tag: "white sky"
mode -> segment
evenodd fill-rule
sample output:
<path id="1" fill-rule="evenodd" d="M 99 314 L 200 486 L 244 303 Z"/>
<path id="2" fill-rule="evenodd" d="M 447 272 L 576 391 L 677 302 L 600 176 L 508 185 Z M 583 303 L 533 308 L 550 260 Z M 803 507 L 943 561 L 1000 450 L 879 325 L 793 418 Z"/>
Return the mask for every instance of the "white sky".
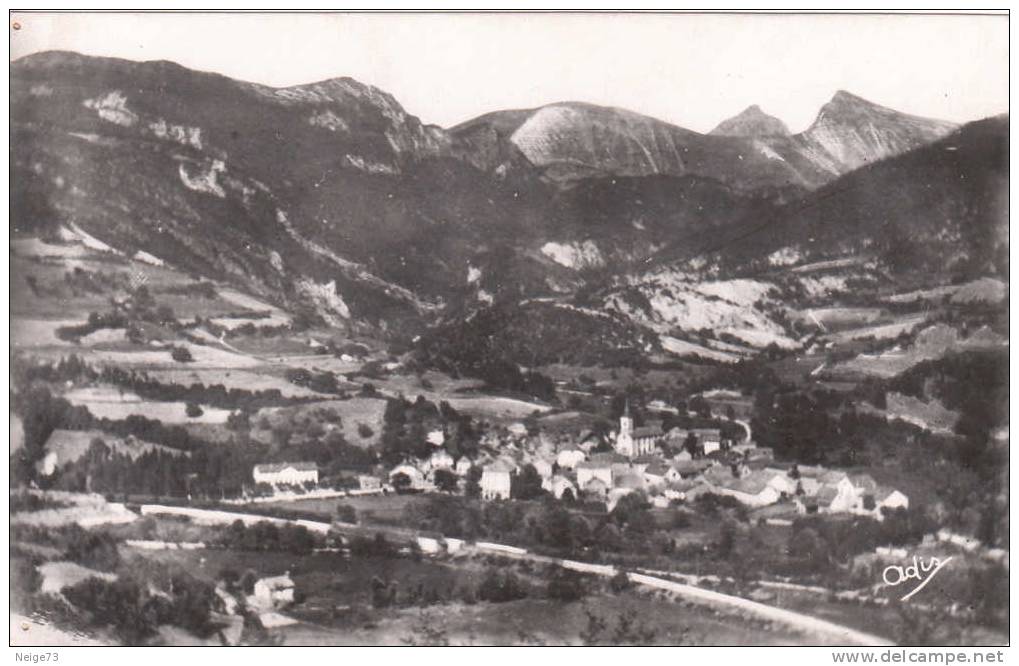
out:
<path id="1" fill-rule="evenodd" d="M 611 14 L 46 14 L 13 14 L 21 29 L 10 31 L 12 60 L 35 51 L 58 49 L 139 60 L 169 59 L 191 68 L 218 72 L 234 78 L 282 86 L 347 75 L 392 93 L 407 110 L 425 122 L 449 126 L 491 110 L 533 107 L 567 99 L 628 108 L 704 133 L 752 103 L 785 121 L 794 132 L 805 129 L 836 90 L 843 89 L 902 111 L 957 121 L 972 120 L 1008 111 L 1008 19 L 1003 16 L 870 16 Z"/>

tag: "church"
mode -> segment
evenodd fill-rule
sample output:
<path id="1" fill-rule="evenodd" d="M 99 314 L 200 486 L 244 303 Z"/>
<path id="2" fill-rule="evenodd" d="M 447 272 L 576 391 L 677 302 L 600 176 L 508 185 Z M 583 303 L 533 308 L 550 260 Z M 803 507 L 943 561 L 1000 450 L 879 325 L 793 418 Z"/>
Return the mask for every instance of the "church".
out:
<path id="1" fill-rule="evenodd" d="M 647 426 L 634 428 L 628 401 L 620 418 L 620 425 L 614 447 L 616 452 L 627 457 L 632 458 L 653 453 L 656 449 L 657 445 L 663 434 L 660 427 Z"/>

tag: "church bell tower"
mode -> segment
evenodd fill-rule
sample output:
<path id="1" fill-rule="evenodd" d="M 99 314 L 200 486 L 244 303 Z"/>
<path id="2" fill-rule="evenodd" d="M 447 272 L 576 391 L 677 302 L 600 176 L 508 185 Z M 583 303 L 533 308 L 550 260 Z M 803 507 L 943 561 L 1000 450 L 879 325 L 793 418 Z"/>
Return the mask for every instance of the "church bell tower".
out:
<path id="1" fill-rule="evenodd" d="M 621 454 L 630 457 L 634 456 L 633 427 L 633 421 L 630 412 L 628 398 L 624 407 L 624 411 L 620 418 L 619 431 L 616 440 L 616 451 Z"/>

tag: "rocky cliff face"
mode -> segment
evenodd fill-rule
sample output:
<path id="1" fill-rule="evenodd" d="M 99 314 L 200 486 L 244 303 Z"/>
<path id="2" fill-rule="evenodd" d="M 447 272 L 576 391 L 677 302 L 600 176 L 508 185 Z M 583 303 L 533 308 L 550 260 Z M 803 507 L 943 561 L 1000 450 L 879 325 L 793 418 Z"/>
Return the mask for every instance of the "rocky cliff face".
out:
<path id="1" fill-rule="evenodd" d="M 812 126 L 797 137 L 804 152 L 825 169 L 841 174 L 890 156 L 896 155 L 931 142 L 948 134 L 957 126 L 952 123 L 909 115 L 875 104 L 845 91 L 839 91 L 820 111 Z"/>
<path id="2" fill-rule="evenodd" d="M 486 134 L 484 157 L 475 161 L 490 168 L 506 168 L 499 156 L 512 151 L 499 143 L 511 145 L 548 180 L 566 186 L 585 178 L 614 176 L 691 175 L 715 179 L 742 192 L 773 193 L 794 188 L 815 189 L 838 176 L 866 164 L 934 141 L 953 129 L 953 124 L 899 113 L 841 91 L 822 108 L 814 124 L 804 133 L 792 136 L 784 124 L 754 106 L 720 124 L 707 136 L 629 111 L 573 102 L 556 104 L 529 111 L 497 112 L 480 117 L 450 130 L 455 137 L 466 140 Z"/>
<path id="3" fill-rule="evenodd" d="M 981 171 L 977 162 L 960 164 L 970 189 L 957 193 L 955 170 L 925 171 L 929 156 L 876 178 L 896 189 L 892 192 L 850 175 L 822 193 L 808 194 L 848 170 L 931 141 L 951 126 L 894 112 L 841 92 L 825 107 L 809 131 L 790 137 L 776 120 L 752 109 L 711 136 L 699 134 L 633 112 L 578 103 L 554 104 L 537 110 L 496 111 L 448 130 L 422 124 L 387 93 L 347 77 L 281 89 L 246 83 L 161 62 L 141 63 L 47 52 L 11 63 L 12 233 L 54 233 L 68 224 L 126 253 L 142 252 L 195 274 L 231 281 L 291 309 L 309 309 L 335 325 L 412 334 L 438 319 L 468 318 L 479 307 L 548 298 L 563 304 L 579 291 L 592 292 L 626 274 L 681 257 L 713 256 L 704 266 L 755 265 L 771 253 L 822 254 L 891 242 L 878 225 L 895 212 L 900 192 L 915 192 L 916 205 L 902 215 L 928 216 L 922 187 L 945 181 L 937 215 L 962 219 L 998 200 L 999 168 Z M 965 229 L 947 224 L 943 235 L 918 234 L 948 251 Z M 965 252 L 972 258 L 1001 243 L 982 240 Z M 982 190 L 966 169 L 998 179 Z M 803 200 L 826 213 L 819 222 L 803 211 Z M 960 142 L 956 154 L 971 161 L 988 151 L 973 153 Z M 593 313 L 570 310 L 590 323 L 602 321 Z M 864 186 L 868 194 L 835 196 Z M 800 247 L 805 238 L 819 239 L 814 247 Z M 649 295 L 630 289 L 637 302 Z"/>

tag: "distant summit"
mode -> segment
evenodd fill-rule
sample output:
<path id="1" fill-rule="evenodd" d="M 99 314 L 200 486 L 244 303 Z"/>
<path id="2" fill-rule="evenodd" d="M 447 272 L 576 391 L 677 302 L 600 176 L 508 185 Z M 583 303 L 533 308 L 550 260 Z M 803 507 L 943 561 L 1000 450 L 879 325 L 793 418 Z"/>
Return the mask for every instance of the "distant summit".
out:
<path id="1" fill-rule="evenodd" d="M 763 112 L 758 105 L 752 105 L 737 115 L 722 122 L 708 134 L 719 136 L 760 137 L 771 136 L 789 136 L 790 132 L 786 125 L 780 120 Z"/>

